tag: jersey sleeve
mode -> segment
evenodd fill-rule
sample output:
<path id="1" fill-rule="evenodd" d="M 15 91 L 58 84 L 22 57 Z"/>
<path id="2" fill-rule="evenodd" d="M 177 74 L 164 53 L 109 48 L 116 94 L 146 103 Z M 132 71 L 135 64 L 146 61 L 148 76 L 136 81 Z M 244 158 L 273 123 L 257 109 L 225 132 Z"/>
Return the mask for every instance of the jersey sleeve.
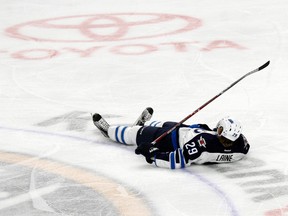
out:
<path id="1" fill-rule="evenodd" d="M 183 150 L 182 148 L 178 148 L 174 151 L 168 152 L 161 152 L 156 155 L 155 154 L 154 161 L 155 165 L 159 167 L 163 167 L 173 169 L 184 168 L 191 165 L 191 161 L 195 160 L 199 157 L 200 157 L 203 152 L 195 143 L 188 143 L 184 146 Z"/>
<path id="2" fill-rule="evenodd" d="M 155 165 L 159 167 L 169 168 L 171 169 L 184 168 L 189 165 L 186 162 L 183 154 L 183 150 L 180 148 L 179 148 L 172 152 L 161 152 L 156 155 L 155 154 L 154 161 Z"/>

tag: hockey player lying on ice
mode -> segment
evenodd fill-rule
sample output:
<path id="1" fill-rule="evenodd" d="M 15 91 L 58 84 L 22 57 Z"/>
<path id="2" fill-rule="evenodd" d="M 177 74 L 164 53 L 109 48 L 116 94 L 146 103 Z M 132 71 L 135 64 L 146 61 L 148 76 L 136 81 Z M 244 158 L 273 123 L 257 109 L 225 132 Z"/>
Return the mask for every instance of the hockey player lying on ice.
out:
<path id="1" fill-rule="evenodd" d="M 233 162 L 241 159 L 247 154 L 250 146 L 243 134 L 241 134 L 242 129 L 241 125 L 236 119 L 225 117 L 218 122 L 215 129 L 211 130 L 206 124 L 181 125 L 171 133 L 167 135 L 161 140 L 154 145 L 151 144 L 155 139 L 174 126 L 176 122 L 167 122 L 149 121 L 153 113 L 153 108 L 146 108 L 136 121 L 132 126 L 110 126 L 100 114 L 95 113 L 93 116 L 94 125 L 101 131 L 103 135 L 117 142 L 129 145 L 138 145 L 134 153 L 143 155 L 148 163 L 153 163 L 159 167 L 167 167 L 172 169 L 179 168 L 183 168 L 189 166 L 194 163 L 198 164 L 211 163 L 220 163 Z"/>

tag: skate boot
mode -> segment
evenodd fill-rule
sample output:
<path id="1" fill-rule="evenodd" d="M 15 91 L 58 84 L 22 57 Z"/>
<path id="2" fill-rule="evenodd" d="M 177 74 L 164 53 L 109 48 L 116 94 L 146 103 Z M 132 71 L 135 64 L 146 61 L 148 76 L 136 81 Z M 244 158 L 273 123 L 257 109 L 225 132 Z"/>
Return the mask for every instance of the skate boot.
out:
<path id="1" fill-rule="evenodd" d="M 94 125 L 96 126 L 105 137 L 109 137 L 108 134 L 108 129 L 110 126 L 106 121 L 100 114 L 96 113 L 94 115 L 93 113 L 93 117 L 92 115 Z"/>
<path id="2" fill-rule="evenodd" d="M 141 114 L 138 118 L 133 125 L 133 126 L 137 125 L 139 126 L 143 126 L 145 122 L 150 120 L 152 117 L 153 113 L 153 109 L 151 107 L 147 107 Z"/>

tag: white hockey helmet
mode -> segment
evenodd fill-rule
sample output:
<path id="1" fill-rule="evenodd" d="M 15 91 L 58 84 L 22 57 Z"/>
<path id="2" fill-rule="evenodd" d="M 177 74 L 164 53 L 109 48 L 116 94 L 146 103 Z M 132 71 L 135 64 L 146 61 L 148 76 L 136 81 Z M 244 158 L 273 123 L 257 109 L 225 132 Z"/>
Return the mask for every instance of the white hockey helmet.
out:
<path id="1" fill-rule="evenodd" d="M 219 136 L 222 136 L 233 142 L 237 139 L 238 139 L 242 131 L 242 127 L 240 122 L 237 120 L 231 117 L 224 117 L 218 122 L 216 126 L 217 132 Z M 219 129 L 221 130 L 218 130 Z"/>

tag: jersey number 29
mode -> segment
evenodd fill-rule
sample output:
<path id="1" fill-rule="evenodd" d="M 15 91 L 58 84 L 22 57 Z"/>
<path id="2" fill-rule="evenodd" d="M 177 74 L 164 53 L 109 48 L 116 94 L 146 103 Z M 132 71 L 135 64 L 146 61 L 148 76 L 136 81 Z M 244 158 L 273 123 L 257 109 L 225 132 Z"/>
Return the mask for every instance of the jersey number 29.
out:
<path id="1" fill-rule="evenodd" d="M 193 141 L 191 144 L 189 143 L 185 145 L 185 147 L 187 150 L 189 155 L 192 155 L 198 152 L 198 148 L 197 150 L 196 145 Z"/>

